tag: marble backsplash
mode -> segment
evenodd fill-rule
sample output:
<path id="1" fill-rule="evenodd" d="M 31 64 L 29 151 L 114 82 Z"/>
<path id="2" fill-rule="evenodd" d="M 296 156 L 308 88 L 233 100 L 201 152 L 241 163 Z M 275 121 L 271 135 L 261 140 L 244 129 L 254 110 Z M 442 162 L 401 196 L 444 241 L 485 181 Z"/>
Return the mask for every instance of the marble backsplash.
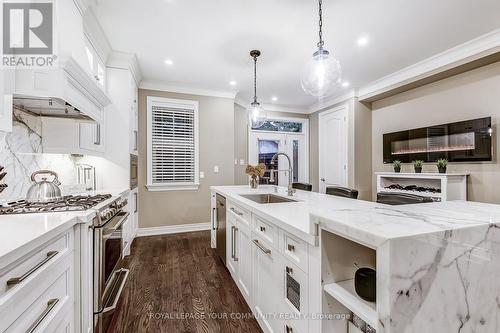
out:
<path id="1" fill-rule="evenodd" d="M 24 198 L 28 189 L 32 183 L 30 179 L 31 174 L 35 171 L 43 169 L 53 170 L 59 175 L 59 179 L 63 185 L 71 185 L 77 183 L 76 174 L 76 158 L 70 155 L 58 154 L 44 154 L 42 147 L 42 139 L 41 132 L 42 124 L 40 118 L 15 110 L 13 116 L 13 128 L 11 133 L 0 132 L 0 164 L 4 167 L 4 172 L 8 173 L 1 182 L 9 185 L 0 195 L 0 201 L 4 202 Z"/>

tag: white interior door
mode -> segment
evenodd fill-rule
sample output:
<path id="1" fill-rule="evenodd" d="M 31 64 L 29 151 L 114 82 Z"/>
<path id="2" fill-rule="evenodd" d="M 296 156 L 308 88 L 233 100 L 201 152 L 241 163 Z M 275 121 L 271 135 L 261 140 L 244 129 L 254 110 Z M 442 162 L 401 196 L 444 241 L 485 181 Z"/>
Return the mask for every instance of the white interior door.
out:
<path id="1" fill-rule="evenodd" d="M 325 193 L 326 187 L 331 185 L 342 186 L 347 186 L 348 158 L 348 150 L 347 105 L 323 112 L 319 116 L 319 188 L 321 193 Z"/>

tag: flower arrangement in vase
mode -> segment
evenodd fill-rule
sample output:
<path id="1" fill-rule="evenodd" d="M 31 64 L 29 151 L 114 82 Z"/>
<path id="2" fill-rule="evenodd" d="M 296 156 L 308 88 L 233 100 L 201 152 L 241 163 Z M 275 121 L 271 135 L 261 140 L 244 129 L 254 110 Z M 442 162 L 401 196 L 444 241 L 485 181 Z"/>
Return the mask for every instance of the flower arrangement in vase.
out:
<path id="1" fill-rule="evenodd" d="M 249 176 L 249 180 L 250 188 L 253 189 L 257 189 L 259 184 L 259 178 L 264 176 L 265 170 L 266 172 L 266 167 L 264 163 L 259 163 L 257 166 L 247 165 L 245 173 Z"/>

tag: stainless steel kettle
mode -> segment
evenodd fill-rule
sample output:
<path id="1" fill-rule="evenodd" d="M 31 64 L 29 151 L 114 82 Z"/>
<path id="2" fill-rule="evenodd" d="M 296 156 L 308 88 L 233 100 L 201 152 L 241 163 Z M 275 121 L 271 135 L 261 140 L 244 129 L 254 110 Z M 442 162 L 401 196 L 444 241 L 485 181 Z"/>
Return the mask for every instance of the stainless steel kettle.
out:
<path id="1" fill-rule="evenodd" d="M 27 194 L 26 201 L 33 203 L 37 203 L 58 201 L 62 199 L 61 191 L 58 186 L 61 185 L 55 172 L 48 170 L 40 170 L 35 172 L 31 175 L 31 179 L 34 183 L 28 190 Z M 53 176 L 53 180 L 49 181 L 47 176 Z M 42 176 L 38 181 L 37 176 Z"/>

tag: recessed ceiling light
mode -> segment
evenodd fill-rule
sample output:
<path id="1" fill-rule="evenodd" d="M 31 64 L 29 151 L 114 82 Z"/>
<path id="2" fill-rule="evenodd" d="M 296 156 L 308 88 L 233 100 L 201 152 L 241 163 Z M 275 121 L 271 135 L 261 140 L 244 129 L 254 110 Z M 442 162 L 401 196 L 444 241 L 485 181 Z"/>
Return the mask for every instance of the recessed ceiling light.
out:
<path id="1" fill-rule="evenodd" d="M 346 81 L 345 80 L 342 84 L 342 87 L 346 88 L 350 86 L 350 83 Z"/>
<path id="2" fill-rule="evenodd" d="M 275 102 L 278 100 L 278 97 L 276 96 L 272 96 L 271 99 L 274 103 Z"/>
<path id="3" fill-rule="evenodd" d="M 169 65 L 173 65 L 173 61 L 171 59 L 167 59 L 163 62 L 165 62 L 165 64 L 171 66 Z"/>
<path id="4" fill-rule="evenodd" d="M 234 86 L 238 83 L 237 82 L 233 80 L 231 80 L 230 82 L 229 80 L 229 85 Z"/>
<path id="5" fill-rule="evenodd" d="M 361 47 L 366 46 L 368 43 L 369 42 L 368 37 L 364 36 L 360 37 L 359 37 L 357 41 L 357 45 Z"/>

